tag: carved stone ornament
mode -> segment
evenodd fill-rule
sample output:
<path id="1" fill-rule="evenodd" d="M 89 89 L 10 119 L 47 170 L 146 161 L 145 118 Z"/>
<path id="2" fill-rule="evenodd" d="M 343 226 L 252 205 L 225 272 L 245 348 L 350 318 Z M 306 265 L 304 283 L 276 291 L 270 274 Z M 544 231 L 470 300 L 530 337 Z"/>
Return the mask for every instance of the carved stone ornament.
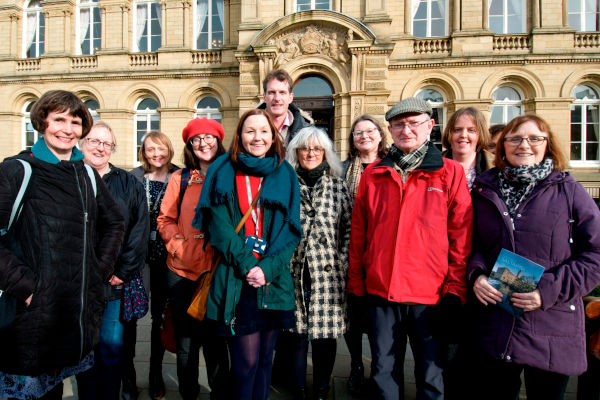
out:
<path id="1" fill-rule="evenodd" d="M 332 27 L 313 24 L 284 32 L 270 38 L 267 42 L 268 45 L 276 46 L 277 52 L 274 63 L 274 67 L 278 67 L 302 55 L 312 55 L 319 54 L 333 59 L 342 63 L 346 63 L 350 58 L 347 45 L 347 40 L 352 40 L 353 36 L 352 30 L 343 31 Z"/>

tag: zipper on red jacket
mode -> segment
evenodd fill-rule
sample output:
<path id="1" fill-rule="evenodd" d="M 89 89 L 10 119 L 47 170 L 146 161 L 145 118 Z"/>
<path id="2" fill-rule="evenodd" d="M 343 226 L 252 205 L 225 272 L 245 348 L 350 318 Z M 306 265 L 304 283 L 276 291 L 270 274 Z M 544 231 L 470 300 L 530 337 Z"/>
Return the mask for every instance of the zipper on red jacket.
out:
<path id="1" fill-rule="evenodd" d="M 85 296 L 84 297 L 86 278 L 87 232 L 88 217 L 87 202 L 87 185 L 84 177 L 84 182 L 85 200 L 81 189 L 80 182 L 75 164 L 73 166 L 78 190 L 83 209 L 83 221 L 84 225 L 83 234 L 83 244 L 82 277 L 80 300 L 80 314 L 79 318 L 80 338 L 80 355 L 79 359 L 83 359 L 84 337 L 84 322 Z"/>

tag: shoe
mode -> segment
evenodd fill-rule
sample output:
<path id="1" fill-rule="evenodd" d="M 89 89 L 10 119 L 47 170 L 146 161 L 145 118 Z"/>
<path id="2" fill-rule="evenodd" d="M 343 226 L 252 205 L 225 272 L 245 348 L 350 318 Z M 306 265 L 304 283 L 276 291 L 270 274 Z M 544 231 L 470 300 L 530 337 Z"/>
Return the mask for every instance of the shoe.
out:
<path id="1" fill-rule="evenodd" d="M 152 400 L 156 400 L 160 399 L 165 396 L 165 386 L 164 381 L 162 375 L 162 370 L 157 372 L 151 372 L 149 375 L 149 396 Z"/>
<path id="2" fill-rule="evenodd" d="M 131 380 L 126 378 L 123 378 L 122 385 L 122 389 L 121 396 L 122 400 L 137 400 L 139 392 L 138 391 L 135 380 Z"/>
<path id="3" fill-rule="evenodd" d="M 351 370 L 350 375 L 348 379 L 348 390 L 353 397 L 358 397 L 362 394 L 364 382 L 364 368 L 361 364 L 360 366 L 352 367 Z"/>

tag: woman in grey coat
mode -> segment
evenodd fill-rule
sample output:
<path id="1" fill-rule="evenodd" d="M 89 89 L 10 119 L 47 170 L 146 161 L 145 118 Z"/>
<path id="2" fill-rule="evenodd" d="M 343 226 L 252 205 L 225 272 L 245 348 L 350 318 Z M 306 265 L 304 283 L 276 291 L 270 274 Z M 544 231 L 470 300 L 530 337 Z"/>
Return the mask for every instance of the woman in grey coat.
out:
<path id="1" fill-rule="evenodd" d="M 344 333 L 346 328 L 345 283 L 348 261 L 348 252 L 352 199 L 345 181 L 341 176 L 342 168 L 339 159 L 333 151 L 333 145 L 326 133 L 313 126 L 301 129 L 288 146 L 287 159 L 298 173 L 301 195 L 301 218 L 303 237 L 291 261 L 291 270 L 295 285 L 296 315 L 294 362 L 295 387 L 297 398 L 306 398 L 305 383 L 308 343 L 312 343 L 314 399 L 326 399 L 329 388 L 329 382 L 335 361 L 336 349 L 336 338 Z"/>

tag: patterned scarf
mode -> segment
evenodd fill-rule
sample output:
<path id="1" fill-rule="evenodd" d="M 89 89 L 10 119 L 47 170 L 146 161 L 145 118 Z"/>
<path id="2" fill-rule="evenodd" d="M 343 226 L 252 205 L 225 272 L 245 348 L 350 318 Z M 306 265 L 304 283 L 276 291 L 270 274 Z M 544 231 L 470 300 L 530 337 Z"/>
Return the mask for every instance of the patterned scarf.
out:
<path id="1" fill-rule="evenodd" d="M 530 195 L 537 184 L 549 176 L 555 167 L 552 159 L 544 159 L 542 162 L 530 165 L 524 165 L 516 167 L 512 167 L 508 166 L 499 172 L 499 184 L 501 196 L 507 205 L 511 216 L 514 218 L 518 206 Z"/>
<path id="2" fill-rule="evenodd" d="M 359 156 L 357 154 L 350 162 L 349 167 L 346 174 L 346 178 L 348 185 L 349 189 L 353 199 L 355 198 L 357 193 L 361 175 L 362 175 L 364 168 Z"/>
<path id="3" fill-rule="evenodd" d="M 400 150 L 394 145 L 391 146 L 389 153 L 390 158 L 395 162 L 402 171 L 409 171 L 413 169 L 421 163 L 424 158 L 427 151 L 429 141 L 425 141 L 420 147 L 413 151 L 407 154 Z"/>

